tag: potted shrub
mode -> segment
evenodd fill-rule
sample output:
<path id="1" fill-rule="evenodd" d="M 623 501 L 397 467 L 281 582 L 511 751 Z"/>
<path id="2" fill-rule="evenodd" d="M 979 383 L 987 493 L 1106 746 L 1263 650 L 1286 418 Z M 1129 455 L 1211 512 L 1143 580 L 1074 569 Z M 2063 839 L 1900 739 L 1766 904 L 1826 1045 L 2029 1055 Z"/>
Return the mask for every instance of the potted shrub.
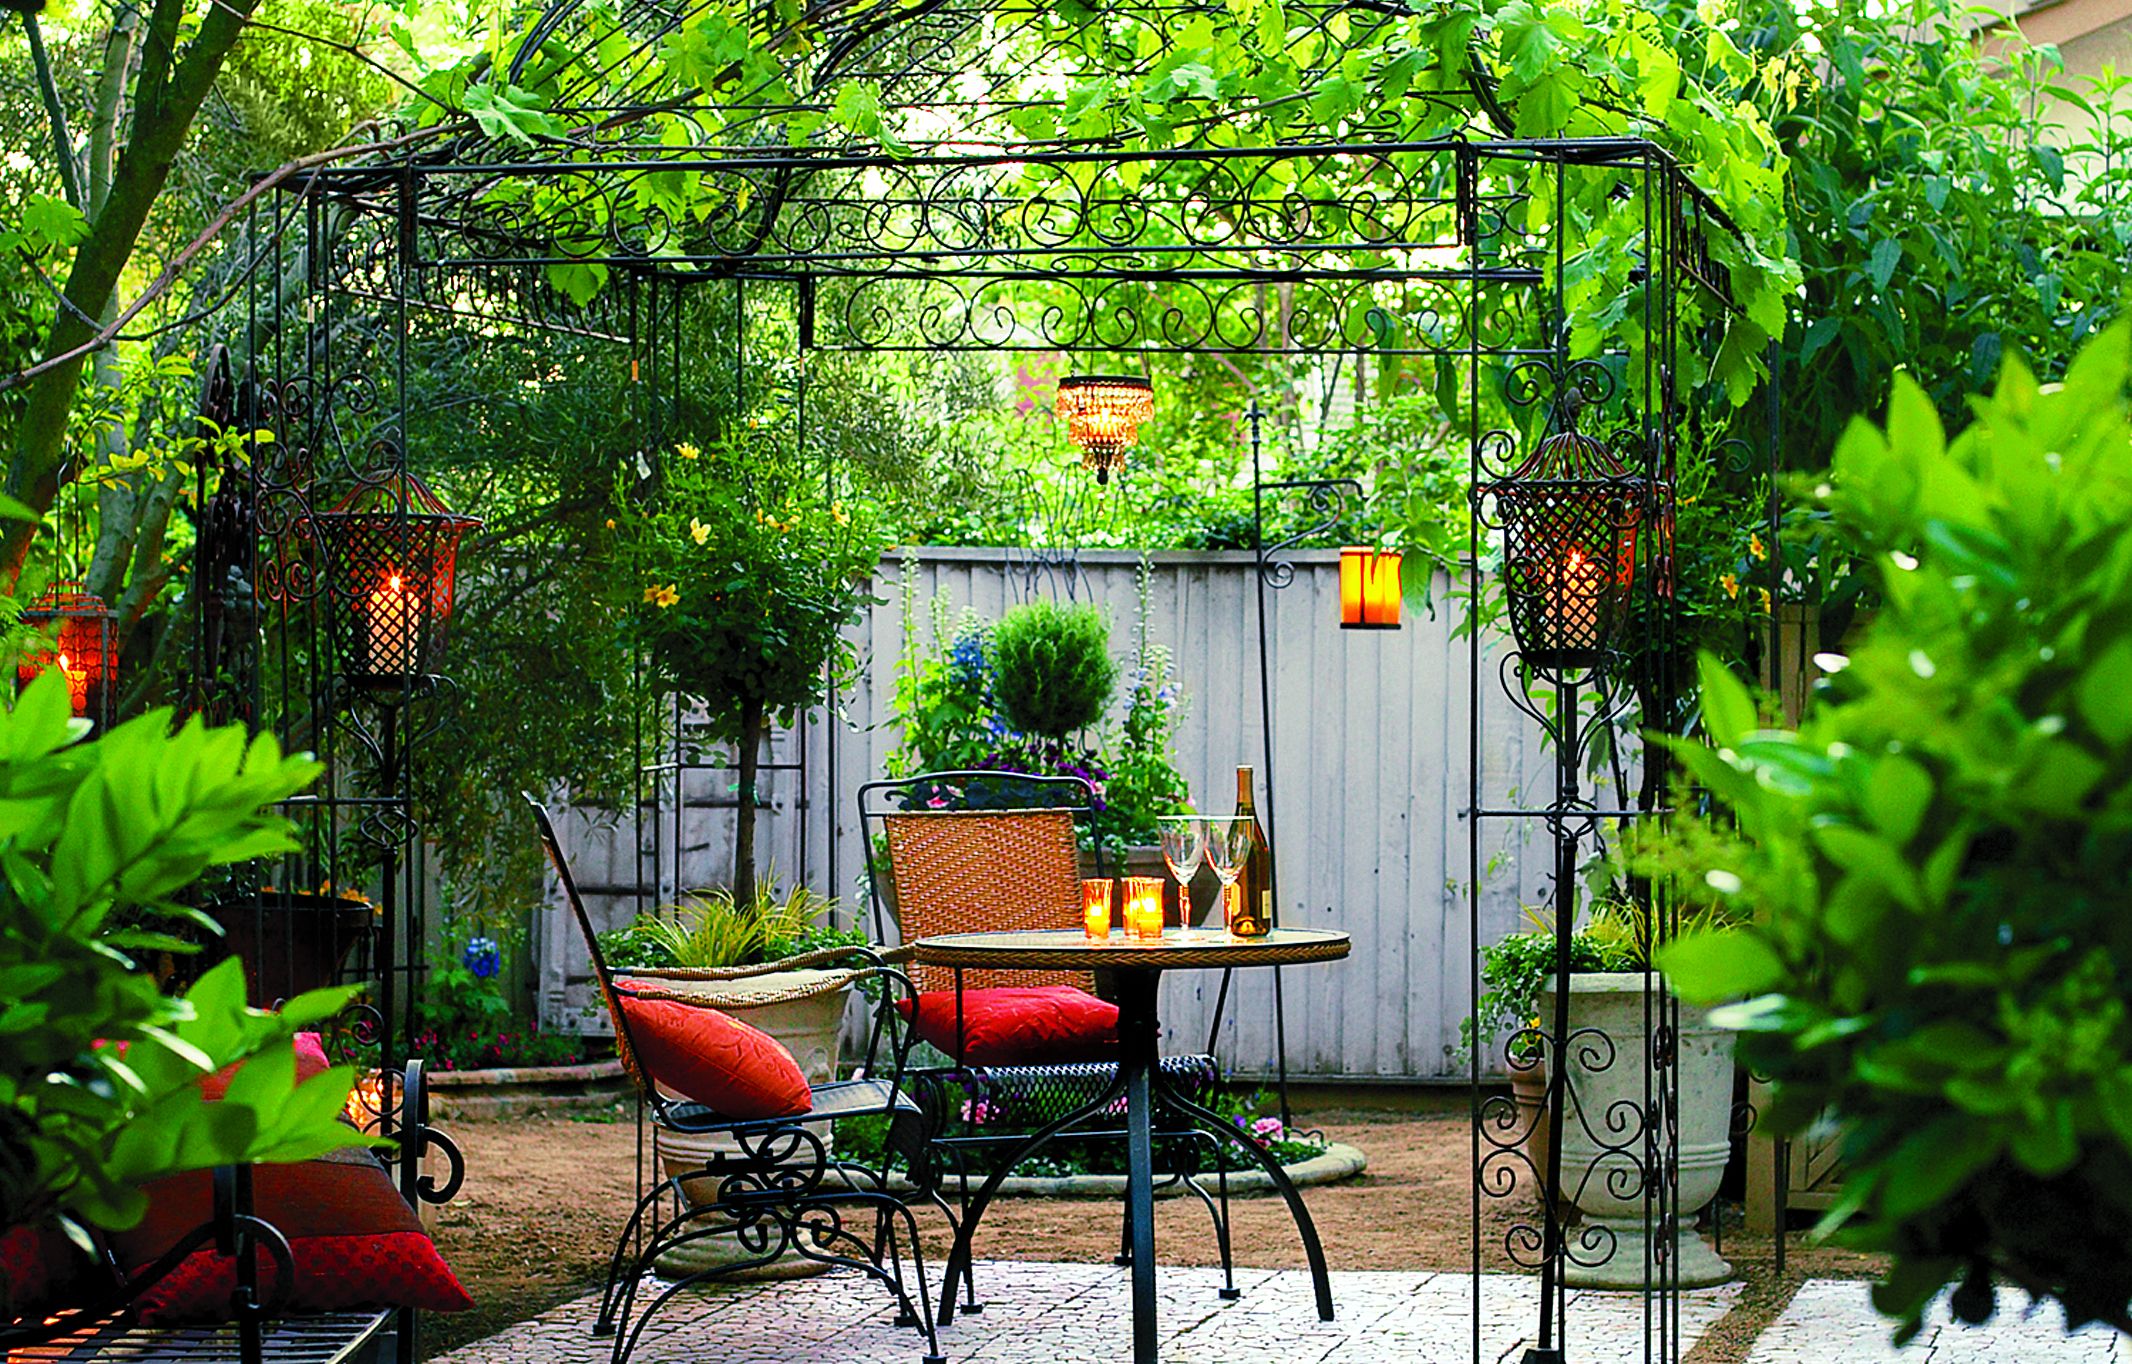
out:
<path id="1" fill-rule="evenodd" d="M 662 685 L 702 702 L 712 734 L 733 746 L 738 778 L 733 896 L 743 905 L 755 902 L 756 775 L 767 724 L 822 702 L 831 678 L 849 676 L 856 663 L 855 645 L 843 633 L 873 601 L 869 584 L 885 541 L 867 514 L 827 498 L 817 471 L 780 457 L 767 431 L 701 449 L 686 443 L 675 446 L 645 498 L 626 483 L 616 491 L 617 515 L 610 523 L 635 637 Z"/>
<path id="2" fill-rule="evenodd" d="M 1642 1126 L 1652 1047 L 1647 997 L 1651 926 L 1635 896 L 1614 888 L 1603 895 L 1571 942 L 1566 1083 L 1572 1102 L 1563 1124 L 1561 1162 L 1564 1200 L 1574 1204 L 1589 1237 L 1564 1270 L 1569 1283 L 1579 1286 L 1641 1288 L 1649 1261 L 1645 1223 L 1647 1183 Z M 1677 1145 L 1679 1232 L 1670 1252 L 1682 1287 L 1725 1283 L 1733 1273 L 1693 1229 L 1694 1216 L 1716 1196 L 1730 1154 L 1733 1075 L 1731 1039 L 1700 1007 L 1682 1006 L 1674 1062 L 1678 1084 Z M 1515 1141 L 1527 1154 L 1536 1191 L 1547 1164 L 1550 1059 L 1542 1050 L 1555 1013 L 1555 934 L 1543 931 L 1513 935 L 1483 952 L 1482 1027 L 1489 1032 L 1507 1026 L 1506 1062 L 1513 1081 L 1512 1110 L 1484 1120 L 1496 1140 Z"/>
<path id="3" fill-rule="evenodd" d="M 866 934 L 834 927 L 835 902 L 802 887 L 781 895 L 773 873 L 757 882 L 753 900 L 742 902 L 723 887 L 698 893 L 660 912 L 644 915 L 625 928 L 600 934 L 601 947 L 619 981 L 627 981 L 632 970 L 683 968 L 712 970 L 768 964 L 827 949 L 866 943 Z M 773 998 L 798 986 L 829 979 L 835 971 L 802 968 L 703 982 L 701 989 L 717 999 L 717 1008 L 769 1034 L 790 1051 L 812 1084 L 834 1079 L 839 1070 L 844 1019 L 852 987 L 784 1000 Z M 655 1134 L 655 1152 L 670 1178 L 701 1169 L 717 1155 L 739 1150 L 729 1136 L 693 1136 L 662 1131 Z M 735 1238 L 721 1236 L 690 1243 L 661 1258 L 661 1269 L 687 1274 L 723 1261 L 750 1258 Z M 763 1277 L 820 1273 L 824 1265 L 789 1254 L 759 1272 Z M 682 1190 L 700 1206 L 716 1202 L 709 1191 L 688 1180 Z M 661 990 L 690 990 L 688 982 L 660 979 Z M 834 1134 L 825 1122 L 816 1129 L 826 1144 Z"/>
<path id="4" fill-rule="evenodd" d="M 1681 940 L 1662 959 L 1683 993 L 1702 999 L 1747 998 L 1720 1016 L 1739 1028 L 1742 1056 L 1772 1083 L 1764 1121 L 1795 1133 L 1824 1116 L 1841 1132 L 1844 1190 L 1821 1230 L 1843 1244 L 1893 1257 L 1874 1302 L 1909 1338 L 1943 1288 L 1956 1318 L 1981 1322 L 1995 1310 L 1995 1278 L 2061 1304 L 2068 1330 L 2098 1319 L 2132 1335 L 2132 960 L 2124 887 L 2132 880 L 2132 589 L 2132 402 L 2132 329 L 2120 321 L 2087 345 L 2054 390 L 2011 359 L 1964 431 L 1950 439 L 1919 386 L 1898 374 L 1885 428 L 1854 422 L 1816 496 L 1869 575 L 1881 603 L 1841 657 L 1822 656 L 1829 676 L 1796 730 L 1765 724 L 1748 690 L 1712 658 L 1703 660 L 1701 709 L 1708 745 L 1680 745 L 1680 758 L 1715 806 L 1710 819 L 1681 823 L 1683 889 L 1742 909 L 1746 923 Z"/>
<path id="5" fill-rule="evenodd" d="M 432 962 L 418 1003 L 413 1049 L 428 1060 L 433 1109 L 440 1116 L 498 1117 L 611 1104 L 627 1090 L 627 1082 L 618 1060 L 588 1058 L 585 1038 L 542 1030 L 513 1007 L 506 991 L 509 950 L 495 938 L 477 934 L 455 945 L 448 943 Z"/>

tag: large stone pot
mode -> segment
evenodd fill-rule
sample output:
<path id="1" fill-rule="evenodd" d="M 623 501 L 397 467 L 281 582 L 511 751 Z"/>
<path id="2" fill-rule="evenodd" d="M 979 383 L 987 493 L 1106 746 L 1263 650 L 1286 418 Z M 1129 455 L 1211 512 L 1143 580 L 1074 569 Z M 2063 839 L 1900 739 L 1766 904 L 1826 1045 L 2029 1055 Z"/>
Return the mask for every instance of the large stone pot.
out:
<path id="1" fill-rule="evenodd" d="M 377 913 L 369 902 L 328 894 L 263 890 L 256 898 L 216 904 L 207 911 L 222 927 L 228 953 L 244 961 L 248 1004 L 267 1009 L 300 993 L 333 985 L 358 944 L 375 932 Z"/>
<path id="2" fill-rule="evenodd" d="M 800 969 L 702 986 L 720 997 L 719 1009 L 771 1035 L 792 1053 L 811 1084 L 835 1079 L 840 1059 L 843 1021 L 851 986 L 802 999 L 747 1006 L 724 1002 L 737 995 L 778 993 L 837 973 Z M 655 1153 L 668 1177 L 683 1177 L 703 1168 L 714 1154 L 739 1152 L 733 1139 L 718 1134 L 690 1135 L 655 1132 Z M 751 1258 L 731 1236 L 709 1236 L 661 1255 L 655 1263 L 661 1273 L 676 1278 Z M 736 1278 L 787 1278 L 819 1273 L 828 1267 L 788 1252 L 774 1263 L 730 1276 Z M 697 1207 L 715 1200 L 715 1183 L 707 1179 L 684 1180 L 681 1191 Z M 810 1124 L 827 1145 L 832 1137 L 830 1123 Z M 690 986 L 657 981 L 660 989 L 685 990 Z M 714 1219 L 705 1219 L 698 1227 L 712 1226 Z"/>
<path id="3" fill-rule="evenodd" d="M 1566 1279 L 1572 1286 L 1642 1289 L 1651 1247 L 1645 1225 L 1648 1178 L 1644 1169 L 1646 1077 L 1650 1066 L 1650 1041 L 1646 1031 L 1645 976 L 1640 973 L 1588 973 L 1571 976 L 1566 1061 L 1570 1102 L 1564 1120 L 1560 1159 L 1564 1194 L 1582 1213 L 1583 1227 L 1572 1232 Z M 1678 1049 L 1678 1226 L 1672 1251 L 1683 1288 L 1728 1282 L 1732 1268 L 1709 1248 L 1694 1227 L 1695 1215 L 1716 1196 L 1729 1155 L 1733 1067 L 1731 1034 L 1710 1025 L 1704 1010 L 1681 1005 Z M 1554 1017 L 1554 988 L 1549 982 L 1538 998 L 1541 1018 Z"/>

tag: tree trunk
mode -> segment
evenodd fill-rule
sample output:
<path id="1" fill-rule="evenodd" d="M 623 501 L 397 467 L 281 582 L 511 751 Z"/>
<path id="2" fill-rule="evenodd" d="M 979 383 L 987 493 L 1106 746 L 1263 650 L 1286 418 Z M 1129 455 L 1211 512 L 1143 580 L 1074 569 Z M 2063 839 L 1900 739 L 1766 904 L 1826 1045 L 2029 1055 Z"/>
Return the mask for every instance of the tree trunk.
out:
<path id="1" fill-rule="evenodd" d="M 756 785 L 759 755 L 765 724 L 765 707 L 759 699 L 742 702 L 737 761 L 739 776 L 734 869 L 732 892 L 736 906 L 751 907 L 755 897 L 755 865 Z"/>

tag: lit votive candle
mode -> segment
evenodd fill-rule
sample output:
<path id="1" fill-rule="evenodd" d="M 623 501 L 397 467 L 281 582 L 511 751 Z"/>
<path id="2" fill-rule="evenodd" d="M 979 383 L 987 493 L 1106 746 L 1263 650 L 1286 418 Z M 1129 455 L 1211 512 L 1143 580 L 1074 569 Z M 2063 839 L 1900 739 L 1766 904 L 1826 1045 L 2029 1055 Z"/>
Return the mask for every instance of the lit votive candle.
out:
<path id="1" fill-rule="evenodd" d="M 1127 936 L 1136 940 L 1159 941 L 1162 935 L 1163 921 L 1162 895 L 1163 880 L 1153 877 L 1131 877 L 1124 879 L 1126 901 L 1124 919 Z"/>
<path id="2" fill-rule="evenodd" d="M 1106 941 L 1110 937 L 1114 884 L 1111 878 L 1090 878 L 1083 880 L 1084 900 L 1084 927 L 1087 938 L 1093 941 Z"/>

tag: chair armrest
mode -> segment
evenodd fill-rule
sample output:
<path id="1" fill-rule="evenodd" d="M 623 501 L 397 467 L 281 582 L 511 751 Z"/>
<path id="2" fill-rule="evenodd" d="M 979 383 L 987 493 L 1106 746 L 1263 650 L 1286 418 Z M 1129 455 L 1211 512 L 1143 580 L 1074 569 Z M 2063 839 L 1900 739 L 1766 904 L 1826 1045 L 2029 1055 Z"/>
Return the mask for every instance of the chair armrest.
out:
<path id="1" fill-rule="evenodd" d="M 395 1179 L 403 1198 L 418 1211 L 422 1203 L 443 1204 L 455 1197 L 464 1183 L 465 1161 L 454 1140 L 429 1122 L 429 1092 L 423 1058 L 409 1058 L 402 1072 L 401 1101 L 393 1124 L 380 1127 L 384 1134 L 395 1138 L 399 1144 L 394 1157 Z M 447 1168 L 442 1182 L 424 1169 L 424 1160 L 432 1151 L 442 1156 Z"/>

